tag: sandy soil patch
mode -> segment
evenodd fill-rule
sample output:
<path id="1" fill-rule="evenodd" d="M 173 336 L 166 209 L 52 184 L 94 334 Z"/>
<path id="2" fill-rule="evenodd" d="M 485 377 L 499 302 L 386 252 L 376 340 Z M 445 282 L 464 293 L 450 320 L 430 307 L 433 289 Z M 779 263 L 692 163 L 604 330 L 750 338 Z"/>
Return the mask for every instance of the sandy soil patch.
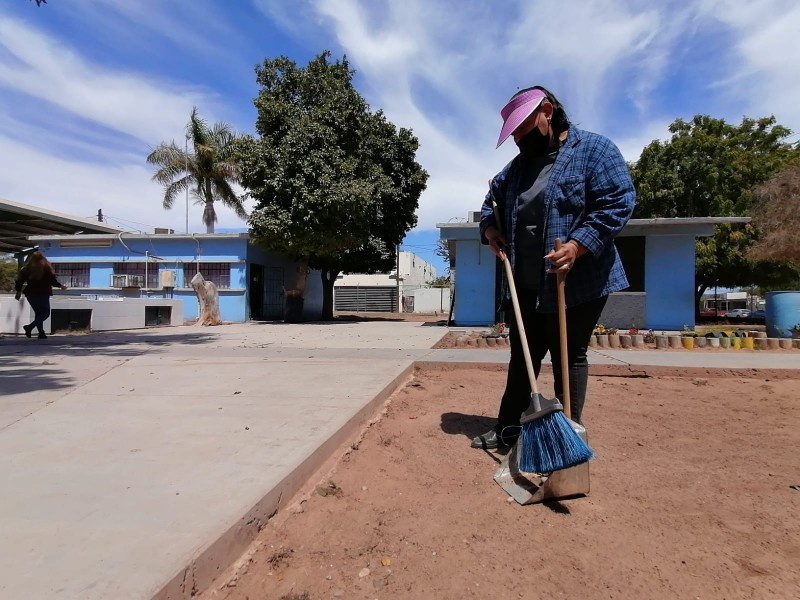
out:
<path id="1" fill-rule="evenodd" d="M 800 373 L 705 370 L 631 372 L 609 369 L 592 377 L 584 419 L 597 459 L 591 463 L 591 493 L 585 497 L 520 507 L 491 479 L 501 456 L 469 448 L 469 439 L 490 427 L 505 379 L 505 369 L 452 366 L 418 369 L 410 382 L 391 397 L 382 416 L 266 526 L 246 556 L 201 597 L 207 600 L 419 599 L 501 598 L 664 599 L 800 598 L 800 398 Z M 548 372 L 542 378 L 543 390 L 553 390 Z"/>

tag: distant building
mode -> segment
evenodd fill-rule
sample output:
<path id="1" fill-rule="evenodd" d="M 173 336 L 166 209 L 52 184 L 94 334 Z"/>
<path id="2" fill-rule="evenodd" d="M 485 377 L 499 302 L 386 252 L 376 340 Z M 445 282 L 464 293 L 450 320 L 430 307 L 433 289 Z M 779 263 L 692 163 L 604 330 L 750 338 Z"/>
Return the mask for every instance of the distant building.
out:
<path id="1" fill-rule="evenodd" d="M 248 234 L 136 234 L 120 232 L 116 234 L 30 236 L 30 242 L 38 246 L 54 266 L 57 276 L 70 289 L 58 295 L 80 296 L 88 300 L 97 298 L 179 299 L 183 301 L 183 319 L 194 320 L 198 315 L 198 300 L 189 282 L 199 271 L 206 280 L 215 283 L 219 292 L 221 315 L 224 321 L 241 322 L 250 319 L 263 320 L 282 319 L 284 308 L 284 290 L 293 288 L 297 278 L 297 266 L 294 261 L 268 253 L 250 241 Z M 303 316 L 307 320 L 320 319 L 322 311 L 322 284 L 318 272 L 311 272 L 307 280 Z"/>
<path id="2" fill-rule="evenodd" d="M 397 267 L 388 273 L 378 274 L 351 274 L 343 275 L 334 283 L 334 309 L 342 311 L 377 312 L 398 312 L 400 308 L 404 312 L 413 312 L 413 294 L 415 290 L 423 288 L 429 283 L 438 277 L 436 268 L 430 263 L 410 252 L 400 251 L 398 259 L 399 269 L 399 279 Z M 398 299 L 402 300 L 398 309 Z"/>

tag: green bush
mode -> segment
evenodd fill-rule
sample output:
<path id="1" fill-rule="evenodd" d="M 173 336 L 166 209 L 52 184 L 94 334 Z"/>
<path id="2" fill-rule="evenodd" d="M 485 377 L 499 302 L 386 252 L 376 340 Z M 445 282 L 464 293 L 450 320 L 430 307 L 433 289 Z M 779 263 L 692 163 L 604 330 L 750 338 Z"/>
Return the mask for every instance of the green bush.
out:
<path id="1" fill-rule="evenodd" d="M 16 262 L 2 259 L 0 259 L 0 292 L 13 292 L 17 271 L 17 266 Z"/>

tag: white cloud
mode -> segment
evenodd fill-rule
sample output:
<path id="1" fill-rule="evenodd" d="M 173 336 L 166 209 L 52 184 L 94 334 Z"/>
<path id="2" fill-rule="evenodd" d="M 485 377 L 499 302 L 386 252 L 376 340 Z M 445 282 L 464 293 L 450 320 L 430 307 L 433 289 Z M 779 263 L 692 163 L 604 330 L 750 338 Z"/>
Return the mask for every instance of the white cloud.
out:
<path id="1" fill-rule="evenodd" d="M 732 46 L 738 59 L 729 72 L 720 77 L 720 85 L 726 94 L 740 101 L 740 114 L 734 115 L 737 119 L 744 115 L 755 117 L 775 114 L 779 122 L 795 130 L 800 130 L 800 78 L 797 73 L 800 62 L 800 45 L 797 40 L 800 29 L 800 5 L 793 1 L 775 0 L 747 1 L 733 0 L 723 3 L 716 0 L 703 3 L 704 14 L 721 22 L 731 29 Z"/>
<path id="2" fill-rule="evenodd" d="M 556 6 L 542 1 L 521 0 L 509 5 L 451 2 L 336 0 L 317 0 L 311 4 L 328 20 L 341 46 L 357 68 L 374 106 L 383 107 L 394 122 L 411 127 L 422 143 L 418 158 L 432 175 L 421 201 L 418 228 L 427 229 L 478 208 L 486 188 L 485 182 L 513 153 L 513 148 L 494 152 L 491 145 L 501 122 L 496 112 L 517 86 L 545 83 L 563 99 L 574 121 L 589 129 L 610 133 L 628 161 L 637 159 L 643 147 L 655 139 L 669 139 L 668 124 L 680 116 L 687 117 L 699 111 L 715 114 L 719 107 L 744 106 L 760 115 L 775 112 L 788 117 L 787 125 L 796 124 L 800 103 L 800 79 L 795 74 L 800 46 L 792 39 L 800 29 L 800 6 L 783 0 L 741 1 L 703 0 L 654 4 L 637 0 L 564 0 Z M 720 82 L 732 72 L 742 72 L 757 85 L 744 91 L 741 85 L 714 86 L 714 79 L 693 81 L 688 73 L 697 66 L 719 73 Z M 725 26 L 709 56 L 687 55 L 687 47 L 703 47 L 706 30 L 721 23 Z M 737 121 L 741 114 L 718 114 Z"/>
<path id="3" fill-rule="evenodd" d="M 22 22 L 0 16 L 0 66 L 0 92 L 5 91 L 3 98 L 28 98 L 36 108 L 23 111 L 21 104 L 7 100 L 3 103 L 16 109 L 0 116 L 0 192 L 2 197 L 80 216 L 94 215 L 100 207 L 110 219 L 121 219 L 133 229 L 164 226 L 184 231 L 185 215 L 182 201 L 172 211 L 161 209 L 161 187 L 151 182 L 152 170 L 144 161 L 151 148 L 168 139 L 184 140 L 183 130 L 192 106 L 214 107 L 214 95 L 200 88 L 138 73 L 115 70 L 92 63 L 68 45 Z M 217 207 L 220 227 L 244 227 L 244 223 L 228 209 Z M 206 231 L 200 221 L 202 207 L 190 206 L 190 231 Z"/>
<path id="4" fill-rule="evenodd" d="M 782 124 L 800 130 L 800 79 L 796 75 L 800 49 L 794 38 L 800 29 L 800 6 L 793 0 L 669 0 L 655 4 L 646 0 L 564 0 L 556 5 L 539 0 L 493 3 L 459 0 L 251 0 L 264 16 L 266 37 L 278 26 L 315 54 L 329 46 L 336 56 L 345 53 L 358 73 L 356 83 L 373 108 L 381 108 L 396 125 L 412 128 L 422 144 L 418 158 L 432 176 L 421 200 L 418 229 L 433 229 L 436 223 L 462 218 L 480 206 L 488 179 L 514 155 L 513 143 L 494 151 L 501 106 L 516 88 L 540 82 L 559 94 L 578 126 L 610 134 L 628 160 L 635 160 L 647 142 L 670 137 L 666 127 L 677 117 L 703 112 L 731 120 L 774 113 Z M 203 60 L 185 63 L 196 68 L 177 74 L 151 66 L 137 70 L 113 67 L 114 61 L 95 62 L 67 42 L 27 23 L 0 15 L 0 106 L 0 153 L 12 159 L 0 168 L 0 195 L 86 216 L 101 208 L 110 215 L 183 230 L 183 210 L 161 211 L 159 191 L 143 158 L 150 146 L 172 138 L 180 140 L 192 104 L 213 123 L 215 113 L 244 114 L 240 106 L 222 106 L 223 90 L 213 91 L 203 82 L 202 71 L 229 60 L 233 70 L 254 59 L 234 53 L 224 41 L 237 27 L 214 3 L 202 0 L 213 15 L 179 17 L 189 3 L 148 3 L 145 8 L 123 0 L 109 0 L 101 9 L 87 0 L 79 0 L 84 37 L 109 24 L 134 44 L 168 40 L 170 47 L 201 53 Z M 54 109 L 38 120 L 11 108 L 20 96 Z M 221 227 L 237 227 L 242 222 L 221 208 Z M 200 208 L 193 208 L 194 222 L 199 230 Z M 195 74 L 189 84 L 182 78 L 187 71 Z M 215 42 L 221 46 L 218 57 L 212 57 Z"/>
<path id="5" fill-rule="evenodd" d="M 56 157 L 4 136 L 0 136 L 0 154 L 5 157 L 0 163 L 0 197 L 82 217 L 92 217 L 101 208 L 111 224 L 137 230 L 151 231 L 153 227 L 169 227 L 183 233 L 185 226 L 185 203 L 182 197 L 171 211 L 162 209 L 162 192 L 160 186 L 150 181 L 152 172 L 144 162 L 115 162 L 104 164 L 90 163 Z M 218 227 L 247 227 L 230 209 L 216 205 L 219 218 Z M 190 231 L 205 232 L 205 226 L 201 224 L 202 207 L 189 205 Z"/>
<path id="6" fill-rule="evenodd" d="M 609 3 L 595 3 L 582 14 L 572 1 L 554 11 L 551 4 L 522 2 L 515 8 L 518 14 L 500 14 L 496 8 L 462 3 L 433 3 L 411 0 L 375 4 L 356 0 L 317 0 L 313 5 L 330 22 L 337 39 L 365 82 L 373 106 L 382 107 L 393 122 L 412 128 L 422 143 L 418 158 L 432 176 L 419 208 L 419 229 L 433 229 L 438 222 L 465 217 L 468 211 L 478 210 L 486 192 L 486 181 L 514 156 L 513 143 L 495 152 L 494 143 L 500 124 L 499 107 L 514 92 L 514 81 L 520 86 L 550 79 L 562 81 L 566 89 L 581 89 L 577 101 L 570 104 L 582 121 L 600 121 L 603 77 L 633 53 L 643 51 L 653 40 L 658 16 L 653 10 L 634 15 Z"/>
<path id="7" fill-rule="evenodd" d="M 67 45 L 45 35 L 21 22 L 0 16 L 0 43 L 13 58 L 0 61 L 0 85 L 52 104 L 76 116 L 148 142 L 154 145 L 160 142 L 166 132 L 174 132 L 175 137 L 182 136 L 182 130 L 193 105 L 209 103 L 209 95 L 199 90 L 133 72 L 114 71 L 88 62 Z"/>

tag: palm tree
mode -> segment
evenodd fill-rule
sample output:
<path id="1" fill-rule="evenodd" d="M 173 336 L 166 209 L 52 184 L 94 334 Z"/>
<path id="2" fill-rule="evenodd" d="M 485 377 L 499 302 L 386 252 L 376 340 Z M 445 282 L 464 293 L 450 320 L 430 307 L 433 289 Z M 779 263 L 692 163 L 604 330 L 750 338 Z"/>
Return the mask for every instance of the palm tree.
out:
<path id="1" fill-rule="evenodd" d="M 202 220 L 209 233 L 214 233 L 214 223 L 218 220 L 213 204 L 217 200 L 234 211 L 241 219 L 248 219 L 242 200 L 233 190 L 232 185 L 239 182 L 239 169 L 234 159 L 234 150 L 236 135 L 228 124 L 218 122 L 211 128 L 199 117 L 196 106 L 192 111 L 189 122 L 186 127 L 187 140 L 191 141 L 193 152 L 187 152 L 174 142 L 160 144 L 146 159 L 148 163 L 158 167 L 152 179 L 164 186 L 163 208 L 171 209 L 179 195 L 190 189 L 196 203 L 205 205 Z"/>

